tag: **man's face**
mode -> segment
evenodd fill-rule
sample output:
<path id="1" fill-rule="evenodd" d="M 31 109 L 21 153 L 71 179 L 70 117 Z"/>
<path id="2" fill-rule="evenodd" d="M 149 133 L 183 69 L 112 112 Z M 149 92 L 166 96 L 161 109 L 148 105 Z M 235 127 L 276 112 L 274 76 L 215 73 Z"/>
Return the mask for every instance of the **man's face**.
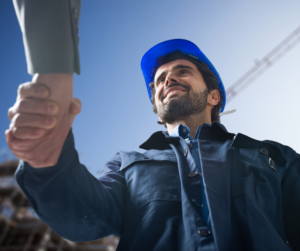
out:
<path id="1" fill-rule="evenodd" d="M 180 117 L 188 116 L 194 114 L 201 113 L 206 108 L 208 92 L 205 83 L 201 74 L 194 64 L 187 60 L 181 59 L 172 61 L 159 67 L 155 75 L 154 80 L 155 95 L 154 98 L 158 116 L 163 121 L 170 124 Z"/>

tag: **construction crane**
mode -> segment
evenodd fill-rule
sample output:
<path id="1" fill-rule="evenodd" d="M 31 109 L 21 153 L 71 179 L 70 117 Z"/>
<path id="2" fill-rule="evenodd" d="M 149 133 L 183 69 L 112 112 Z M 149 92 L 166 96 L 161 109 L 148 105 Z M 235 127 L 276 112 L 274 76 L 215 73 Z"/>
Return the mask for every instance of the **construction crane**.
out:
<path id="1" fill-rule="evenodd" d="M 276 63 L 280 59 L 300 42 L 300 25 L 289 35 L 273 49 L 265 56 L 259 61 L 243 75 L 234 83 L 226 90 L 226 103 L 230 102 L 251 84 L 260 76 Z"/>

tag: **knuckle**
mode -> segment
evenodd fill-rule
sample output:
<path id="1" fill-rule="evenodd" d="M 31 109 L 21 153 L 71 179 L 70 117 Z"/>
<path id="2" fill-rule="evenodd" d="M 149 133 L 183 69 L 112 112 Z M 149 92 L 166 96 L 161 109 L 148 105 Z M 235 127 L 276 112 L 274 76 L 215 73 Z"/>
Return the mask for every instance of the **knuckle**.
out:
<path id="1" fill-rule="evenodd" d="M 17 113 L 13 116 L 12 121 L 12 125 L 16 126 L 19 125 L 22 119 L 22 118 L 21 114 Z"/>
<path id="2" fill-rule="evenodd" d="M 26 93 L 26 91 L 28 83 L 24 83 L 20 85 L 19 85 L 18 89 L 17 93 L 18 91 L 18 96 L 21 97 L 23 97 Z"/>
<path id="3" fill-rule="evenodd" d="M 24 84 L 20 84 L 18 87 L 17 93 L 18 92 L 20 94 L 24 88 Z"/>
<path id="4" fill-rule="evenodd" d="M 15 127 L 13 127 L 12 130 L 13 135 L 16 136 L 16 134 L 18 134 L 20 130 L 19 128 Z"/>
<path id="5" fill-rule="evenodd" d="M 26 106 L 27 101 L 23 99 L 22 99 L 18 101 L 17 106 L 17 111 L 21 111 L 24 110 L 24 109 Z"/>
<path id="6" fill-rule="evenodd" d="M 37 91 L 38 90 L 36 90 L 39 85 L 35 83 L 29 82 L 25 83 L 24 83 L 20 85 L 19 84 L 18 90 L 18 94 L 19 98 L 27 98 L 33 96 L 37 96 L 35 95 Z"/>
<path id="7" fill-rule="evenodd" d="M 14 115 L 14 110 L 13 112 L 14 108 L 12 107 L 8 109 L 8 114 L 7 114 L 9 119 L 12 120 L 12 119 Z"/>

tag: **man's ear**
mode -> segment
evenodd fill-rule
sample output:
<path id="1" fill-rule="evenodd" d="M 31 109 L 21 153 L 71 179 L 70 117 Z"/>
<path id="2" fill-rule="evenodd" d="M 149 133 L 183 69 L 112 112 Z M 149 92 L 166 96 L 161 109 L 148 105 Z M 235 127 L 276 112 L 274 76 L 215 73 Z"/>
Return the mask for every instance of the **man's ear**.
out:
<path id="1" fill-rule="evenodd" d="M 159 122 L 158 120 L 157 122 L 158 124 L 163 125 L 164 123 L 158 115 Z"/>
<path id="2" fill-rule="evenodd" d="M 218 90 L 216 89 L 212 90 L 211 90 L 208 95 L 207 102 L 208 105 L 212 105 L 213 106 L 217 105 L 220 101 L 220 94 Z"/>

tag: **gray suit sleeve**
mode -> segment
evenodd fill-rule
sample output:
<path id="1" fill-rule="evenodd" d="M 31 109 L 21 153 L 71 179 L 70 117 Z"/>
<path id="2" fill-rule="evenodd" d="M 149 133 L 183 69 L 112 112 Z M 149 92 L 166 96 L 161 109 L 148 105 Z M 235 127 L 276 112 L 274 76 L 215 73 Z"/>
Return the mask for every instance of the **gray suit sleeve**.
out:
<path id="1" fill-rule="evenodd" d="M 28 70 L 28 74 L 43 73 L 75 73 L 80 74 L 80 66 L 78 45 L 79 41 L 78 32 L 78 25 L 79 21 L 81 4 L 80 0 L 13 0 L 14 7 L 18 18 L 22 33 Z"/>

